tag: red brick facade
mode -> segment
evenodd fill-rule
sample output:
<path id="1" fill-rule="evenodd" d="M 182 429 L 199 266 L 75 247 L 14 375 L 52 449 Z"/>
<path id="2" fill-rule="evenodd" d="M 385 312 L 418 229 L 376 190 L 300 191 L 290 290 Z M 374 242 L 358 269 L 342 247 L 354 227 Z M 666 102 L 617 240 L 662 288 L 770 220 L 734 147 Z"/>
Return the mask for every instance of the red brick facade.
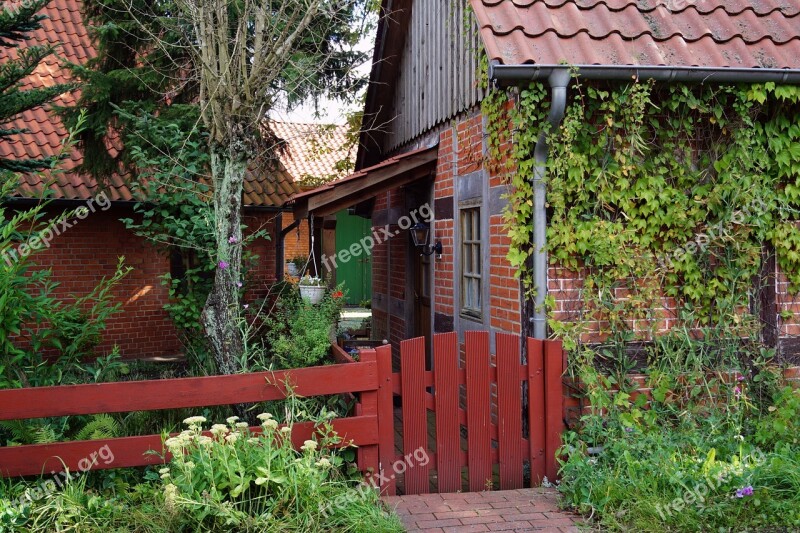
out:
<path id="1" fill-rule="evenodd" d="M 112 207 L 106 211 L 98 210 L 52 239 L 49 248 L 37 253 L 33 260 L 38 266 L 52 270 L 52 280 L 59 283 L 54 294 L 58 299 L 69 300 L 71 295 L 80 296 L 87 294 L 104 278 L 114 274 L 119 257 L 125 256 L 124 264 L 134 269 L 113 290 L 114 299 L 122 304 L 122 311 L 109 319 L 98 354 L 110 353 L 114 346 L 118 346 L 122 358 L 137 358 L 180 354 L 181 348 L 175 328 L 163 307 L 168 301 L 168 292 L 161 282 L 161 276 L 170 271 L 169 256 L 159 252 L 149 243 L 126 229 L 119 219 L 132 216 L 129 208 Z M 248 274 L 254 288 L 253 295 L 262 295 L 275 279 L 275 212 L 256 211 L 245 213 L 245 221 L 249 228 L 263 227 L 269 231 L 272 240 L 260 239 L 250 249 L 259 257 Z"/>
<path id="2" fill-rule="evenodd" d="M 438 130 L 438 162 L 432 186 L 435 217 L 434 238 L 442 243 L 444 250 L 442 257 L 433 261 L 432 290 L 432 332 L 477 329 L 487 329 L 500 332 L 521 333 L 520 288 L 513 268 L 506 258 L 510 243 L 502 214 L 505 203 L 503 196 L 509 186 L 502 170 L 487 169 L 485 120 L 476 107 L 469 113 L 463 114 Z M 407 237 L 393 237 L 390 247 L 382 243 L 373 252 L 374 331 L 378 338 L 387 338 L 394 346 L 401 340 L 414 336 L 413 296 L 407 299 L 408 276 Z M 460 269 L 459 210 L 469 199 L 478 200 L 482 217 L 488 217 L 482 236 L 482 245 L 487 247 L 482 282 L 488 285 L 486 311 L 479 321 L 462 315 L 460 296 L 461 273 Z M 582 337 L 583 342 L 603 341 L 607 324 L 600 321 L 585 321 L 582 274 L 551 264 L 548 275 L 548 293 L 556 301 L 550 318 L 565 322 L 586 322 Z M 777 271 L 776 276 L 777 308 L 775 312 L 782 336 L 800 335 L 800 299 L 788 293 L 788 281 Z M 665 297 L 651 313 L 652 319 L 635 321 L 632 326 L 641 340 L 650 340 L 652 332 L 666 332 L 677 324 L 678 310 L 674 299 Z M 407 214 L 408 207 L 404 191 L 396 189 L 377 197 L 373 218 L 375 229 L 386 223 L 394 224 L 398 215 Z M 509 134 L 500 148 L 500 154 L 510 154 L 512 147 Z M 619 288 L 615 297 L 625 299 L 627 289 Z"/>

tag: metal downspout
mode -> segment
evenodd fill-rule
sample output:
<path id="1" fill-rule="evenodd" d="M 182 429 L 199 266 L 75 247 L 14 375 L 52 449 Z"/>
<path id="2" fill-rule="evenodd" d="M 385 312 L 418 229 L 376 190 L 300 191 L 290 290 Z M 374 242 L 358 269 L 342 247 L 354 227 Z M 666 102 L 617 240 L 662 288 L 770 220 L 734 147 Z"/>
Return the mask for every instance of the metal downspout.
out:
<path id="1" fill-rule="evenodd" d="M 545 180 L 549 147 L 547 141 L 547 133 L 543 130 L 539 135 L 534 151 L 533 200 L 533 278 L 535 291 L 533 315 L 531 319 L 533 326 L 533 337 L 539 339 L 547 339 L 547 316 L 545 302 L 548 285 L 548 266 L 546 233 L 547 229 L 546 196 L 547 187 Z M 548 79 L 551 90 L 551 105 L 548 120 L 551 132 L 555 131 L 560 125 L 564 117 L 567 99 L 567 89 L 571 76 L 570 71 L 566 68 L 553 71 Z"/>

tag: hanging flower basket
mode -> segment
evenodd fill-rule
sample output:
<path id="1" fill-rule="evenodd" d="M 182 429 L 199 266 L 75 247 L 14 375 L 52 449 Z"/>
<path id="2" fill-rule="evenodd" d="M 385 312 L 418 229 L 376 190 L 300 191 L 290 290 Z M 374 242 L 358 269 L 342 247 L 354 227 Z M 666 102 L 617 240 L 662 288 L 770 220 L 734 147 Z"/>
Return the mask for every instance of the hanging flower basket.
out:
<path id="1" fill-rule="evenodd" d="M 303 299 L 308 301 L 312 304 L 318 304 L 323 298 L 326 288 L 323 286 L 304 286 L 300 285 L 300 294 Z"/>
<path id="2" fill-rule="evenodd" d="M 318 277 L 312 277 L 307 275 L 300 279 L 298 284 L 301 296 L 303 299 L 308 301 L 312 304 L 318 304 L 323 299 L 326 288 L 322 279 Z"/>

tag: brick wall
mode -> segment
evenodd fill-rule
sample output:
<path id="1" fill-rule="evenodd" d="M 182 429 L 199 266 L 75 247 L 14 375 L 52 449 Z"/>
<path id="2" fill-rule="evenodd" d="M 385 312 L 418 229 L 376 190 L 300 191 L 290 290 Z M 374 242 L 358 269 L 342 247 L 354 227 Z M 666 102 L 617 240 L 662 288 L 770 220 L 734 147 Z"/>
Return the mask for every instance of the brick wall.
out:
<path id="1" fill-rule="evenodd" d="M 122 304 L 122 311 L 110 318 L 98 354 L 109 353 L 114 345 L 118 346 L 122 357 L 131 358 L 166 355 L 173 355 L 181 350 L 174 327 L 163 307 L 168 298 L 167 289 L 161 285 L 159 276 L 169 271 L 169 258 L 158 253 L 155 248 L 126 229 L 118 218 L 131 216 L 130 210 L 112 208 L 107 211 L 97 211 L 53 239 L 50 248 L 36 255 L 33 260 L 43 268 L 51 268 L 53 280 L 59 283 L 54 293 L 57 298 L 69 301 L 71 295 L 81 296 L 89 293 L 102 279 L 113 276 L 119 256 L 125 256 L 125 264 L 134 268 L 113 291 L 114 299 Z"/>
<path id="2" fill-rule="evenodd" d="M 284 241 L 284 257 L 286 261 L 296 257 L 308 258 L 310 242 L 309 237 L 309 225 L 307 220 L 302 220 L 298 227 L 286 234 Z M 292 224 L 294 220 L 291 214 L 283 214 L 283 227 L 284 229 Z"/>
<path id="3" fill-rule="evenodd" d="M 123 358 L 135 358 L 172 355 L 180 352 L 181 348 L 174 326 L 163 307 L 168 301 L 168 291 L 161 283 L 160 276 L 170 271 L 170 259 L 144 240 L 126 229 L 119 219 L 132 216 L 128 208 L 113 207 L 107 211 L 98 211 L 79 221 L 52 240 L 49 248 L 36 255 L 33 260 L 43 269 L 51 269 L 53 281 L 60 283 L 53 294 L 59 299 L 69 301 L 72 295 L 81 296 L 89 293 L 102 279 L 113 276 L 119 257 L 125 256 L 125 265 L 134 268 L 117 286 L 112 293 L 115 301 L 122 303 L 122 311 L 109 319 L 102 343 L 97 350 L 98 354 L 109 353 L 116 344 Z M 270 240 L 260 238 L 250 249 L 260 256 L 250 271 L 254 289 L 248 297 L 261 296 L 275 279 L 275 230 L 274 213 L 246 213 L 245 220 L 250 228 L 263 227 L 274 237 Z"/>

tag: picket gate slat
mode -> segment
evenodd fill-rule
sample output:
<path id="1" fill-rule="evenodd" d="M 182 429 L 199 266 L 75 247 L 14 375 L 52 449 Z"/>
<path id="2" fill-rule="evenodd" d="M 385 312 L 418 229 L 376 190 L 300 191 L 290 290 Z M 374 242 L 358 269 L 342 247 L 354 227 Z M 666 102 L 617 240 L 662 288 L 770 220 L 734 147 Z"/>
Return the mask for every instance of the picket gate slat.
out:
<path id="1" fill-rule="evenodd" d="M 544 341 L 537 339 L 527 338 L 528 397 L 529 449 L 532 483 L 539 484 L 546 474 L 545 435 L 546 430 L 545 423 L 545 408 Z"/>
<path id="2" fill-rule="evenodd" d="M 499 465 L 500 490 L 523 488 L 523 470 L 522 411 L 521 382 L 519 378 L 520 370 L 520 362 L 519 337 L 507 334 L 498 334 L 496 338 L 497 352 L 496 356 L 497 378 L 498 430 Z"/>
<path id="3" fill-rule="evenodd" d="M 379 381 L 378 386 L 378 414 L 379 452 L 381 494 L 391 496 L 396 494 L 396 477 L 392 471 L 392 466 L 394 458 L 394 416 L 392 382 L 392 349 L 389 344 L 376 348 Z"/>
<path id="4" fill-rule="evenodd" d="M 461 436 L 458 412 L 459 408 L 459 367 L 458 336 L 453 332 L 434 336 L 433 346 L 435 367 L 434 365 L 437 471 L 438 477 L 438 492 L 443 493 L 457 492 L 462 489 L 461 474 Z"/>
<path id="5" fill-rule="evenodd" d="M 546 342 L 544 346 L 545 390 L 545 419 L 546 423 L 545 440 L 546 473 L 549 481 L 556 480 L 558 469 L 556 455 L 561 443 L 561 435 L 564 429 L 563 414 L 563 388 L 562 384 L 563 362 L 563 350 L 561 340 Z"/>
<path id="6" fill-rule="evenodd" d="M 470 491 L 480 491 L 491 485 L 492 479 L 491 441 L 490 415 L 491 403 L 489 372 L 490 360 L 489 337 L 488 332 L 478 331 L 470 331 L 465 333 L 466 365 L 466 388 L 468 459 L 469 485 Z"/>
<path id="7" fill-rule="evenodd" d="M 427 412 L 425 400 L 425 338 L 417 338 L 401 342 L 402 396 L 403 443 L 405 456 L 413 455 L 416 451 L 421 449 L 427 452 Z M 410 494 L 424 494 L 429 492 L 428 465 L 424 466 L 417 464 L 405 465 L 404 476 L 406 492 Z"/>

